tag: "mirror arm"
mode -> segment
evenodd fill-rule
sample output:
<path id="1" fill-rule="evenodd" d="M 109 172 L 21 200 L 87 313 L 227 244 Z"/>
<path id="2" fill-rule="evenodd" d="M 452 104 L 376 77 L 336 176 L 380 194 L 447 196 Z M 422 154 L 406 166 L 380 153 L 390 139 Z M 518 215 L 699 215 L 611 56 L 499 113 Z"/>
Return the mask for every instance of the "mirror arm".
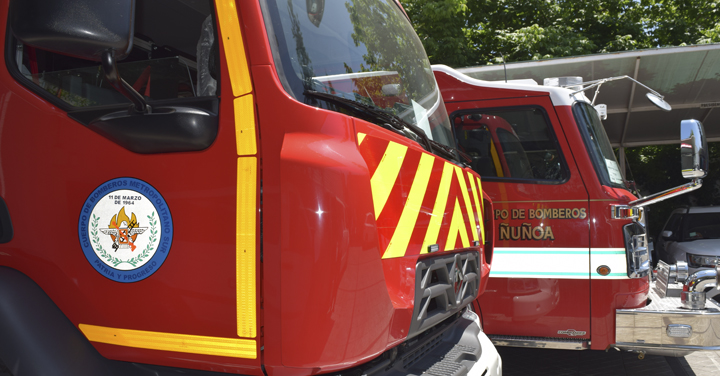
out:
<path id="1" fill-rule="evenodd" d="M 643 87 L 652 93 L 656 95 L 662 99 L 665 98 L 661 94 L 631 77 L 626 75 L 622 76 L 619 76 L 595 80 L 584 82 L 578 84 L 574 84 L 571 86 L 585 85 L 590 84 L 590 86 L 578 90 L 571 93 L 570 96 L 572 96 L 580 92 L 582 92 L 594 87 L 599 86 L 606 82 L 614 81 L 624 79 L 629 79 Z"/>
<path id="2" fill-rule="evenodd" d="M 653 204 L 683 194 L 699 189 L 702 185 L 702 179 L 693 179 L 692 181 L 686 184 L 639 199 L 632 201 L 627 204 L 628 207 L 641 207 Z"/>
<path id="3" fill-rule="evenodd" d="M 130 85 L 124 80 L 120 76 L 114 56 L 114 52 L 111 48 L 103 52 L 101 61 L 104 73 L 108 80 L 117 91 L 130 100 L 133 104 L 133 111 L 140 113 L 151 113 L 151 108 L 141 94 L 140 94 Z"/>

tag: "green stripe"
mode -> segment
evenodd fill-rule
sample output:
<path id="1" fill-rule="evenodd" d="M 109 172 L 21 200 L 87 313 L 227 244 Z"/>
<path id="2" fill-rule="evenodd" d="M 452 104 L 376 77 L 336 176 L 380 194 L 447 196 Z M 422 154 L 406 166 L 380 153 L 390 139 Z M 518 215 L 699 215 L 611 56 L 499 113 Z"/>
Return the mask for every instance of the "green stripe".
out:
<path id="1" fill-rule="evenodd" d="M 627 276 L 627 274 L 625 273 L 611 273 L 606 276 L 602 276 L 600 275 L 599 277 L 614 277 Z M 593 276 L 597 278 L 598 276 Z"/>
<path id="2" fill-rule="evenodd" d="M 491 275 L 495 274 L 496 275 L 552 275 L 575 276 L 588 276 L 590 272 L 582 272 L 578 273 L 574 272 L 535 272 L 505 271 L 507 272 L 499 271 L 491 271 Z"/>
<path id="3" fill-rule="evenodd" d="M 621 254 L 623 255 L 627 252 L 623 250 L 618 250 L 616 251 L 593 251 L 590 253 L 595 254 Z"/>

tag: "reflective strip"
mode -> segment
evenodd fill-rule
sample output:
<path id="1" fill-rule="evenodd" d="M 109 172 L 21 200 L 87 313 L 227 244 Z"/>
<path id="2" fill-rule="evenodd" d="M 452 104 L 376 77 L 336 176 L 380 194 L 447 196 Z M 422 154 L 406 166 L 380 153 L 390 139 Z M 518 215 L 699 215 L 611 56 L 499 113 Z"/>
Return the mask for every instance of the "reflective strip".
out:
<path id="1" fill-rule="evenodd" d="M 591 279 L 628 279 L 627 272 L 627 265 L 626 250 L 623 248 L 592 248 L 591 250 L 590 271 Z M 597 268 L 602 265 L 608 266 L 610 269 L 610 274 L 606 276 L 603 276 L 597 273 Z"/>
<path id="2" fill-rule="evenodd" d="M 499 247 L 494 249 L 492 266 L 489 277 L 536 278 L 573 279 L 589 279 L 589 248 L 509 248 Z"/>
<path id="3" fill-rule="evenodd" d="M 490 274 L 490 278 L 541 278 L 564 279 L 627 279 L 627 268 L 624 248 L 509 248 L 497 247 L 494 251 L 492 268 Z M 611 274 L 603 277 L 597 274 L 596 268 L 601 265 L 608 265 L 611 269 Z"/>
<path id="4" fill-rule="evenodd" d="M 484 202 L 482 199 L 482 186 L 481 179 L 476 177 L 478 194 L 480 195 L 480 201 L 482 205 L 480 205 L 479 220 L 480 218 L 479 224 L 481 232 L 482 243 L 484 244 L 485 243 L 484 222 Z"/>
<path id="5" fill-rule="evenodd" d="M 255 258 L 256 250 L 256 218 L 257 208 L 256 199 L 257 195 L 256 182 L 257 159 L 253 157 L 238 158 L 237 183 L 236 240 L 236 277 L 237 327 L 238 337 L 256 338 L 256 262 Z"/>
<path id="6" fill-rule="evenodd" d="M 455 165 L 455 170 L 460 186 L 461 192 L 466 210 L 467 211 L 470 222 L 472 236 L 474 241 L 478 241 L 476 222 L 472 205 L 470 199 L 467 186 L 464 175 L 461 168 Z M 465 233 L 467 230 L 464 225 Z M 467 234 L 464 235 L 467 237 Z"/>
<path id="7" fill-rule="evenodd" d="M 371 187 L 374 204 L 375 218 L 377 219 L 380 215 L 395 184 L 404 160 L 408 147 L 394 142 L 389 142 L 383 157 L 371 179 Z"/>
<path id="8" fill-rule="evenodd" d="M 468 240 L 467 230 L 458 199 L 456 198 L 451 222 L 444 251 L 452 250 L 455 249 L 455 246 L 457 239 L 458 234 L 461 238 L 462 247 L 466 248 L 470 246 L 469 239 Z"/>
<path id="9" fill-rule="evenodd" d="M 237 154 L 242 156 L 245 155 L 253 155 L 257 153 L 256 139 L 255 130 L 256 126 L 255 121 L 253 94 L 247 94 L 234 100 L 235 125 L 237 148 Z"/>
<path id="10" fill-rule="evenodd" d="M 479 233 L 481 238 L 481 243 L 484 244 L 484 239 L 483 216 L 483 208 L 479 199 L 479 193 L 481 196 L 481 191 L 478 190 L 475 183 L 475 178 L 468 170 L 467 174 L 470 184 L 475 207 L 475 211 L 478 217 L 478 223 L 474 233 Z"/>
<path id="11" fill-rule="evenodd" d="M 415 229 L 416 222 L 420 211 L 432 171 L 435 158 L 428 154 L 422 152 L 417 171 L 415 176 L 398 224 L 394 232 L 391 240 L 382 258 L 398 257 L 403 256 L 406 251 L 412 234 Z"/>
<path id="12" fill-rule="evenodd" d="M 364 140 L 366 136 L 366 134 L 362 133 L 358 133 L 358 145 L 361 145 Z"/>
<path id="13" fill-rule="evenodd" d="M 244 45 L 235 0 L 220 0 L 216 2 L 217 13 L 220 29 L 220 36 L 222 39 L 234 98 L 250 93 L 252 88 L 247 59 L 244 48 Z"/>
<path id="14" fill-rule="evenodd" d="M 438 188 L 438 192 L 431 217 L 423 243 L 420 252 L 420 254 L 428 253 L 428 246 L 437 243 L 440 229 L 444 215 L 451 185 L 453 170 L 453 166 L 448 162 L 444 163 L 441 180 Z"/>
<path id="15" fill-rule="evenodd" d="M 83 324 L 79 324 L 79 328 L 90 341 L 122 346 L 147 349 L 208 355 L 253 359 L 257 358 L 256 348 L 257 348 L 255 340 L 214 337 L 146 331 L 113 328 Z"/>

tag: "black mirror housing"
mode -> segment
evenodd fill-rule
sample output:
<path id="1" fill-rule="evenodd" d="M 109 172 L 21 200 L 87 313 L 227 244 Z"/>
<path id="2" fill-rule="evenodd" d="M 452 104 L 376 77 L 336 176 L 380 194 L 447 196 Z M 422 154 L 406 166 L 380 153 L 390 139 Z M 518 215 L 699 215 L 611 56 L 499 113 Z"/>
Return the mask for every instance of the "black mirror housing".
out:
<path id="1" fill-rule="evenodd" d="M 12 31 L 16 38 L 25 44 L 45 50 L 92 61 L 100 61 L 104 51 L 113 50 L 117 61 L 125 57 L 131 52 L 134 30 L 135 0 L 100 1 L 96 0 L 10 0 L 9 23 Z"/>

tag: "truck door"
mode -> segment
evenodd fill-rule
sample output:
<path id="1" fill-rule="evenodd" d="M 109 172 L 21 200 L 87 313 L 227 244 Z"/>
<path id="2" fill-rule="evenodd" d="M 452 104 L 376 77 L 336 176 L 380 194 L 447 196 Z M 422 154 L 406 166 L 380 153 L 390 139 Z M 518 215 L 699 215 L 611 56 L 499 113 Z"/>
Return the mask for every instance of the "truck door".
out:
<path id="1" fill-rule="evenodd" d="M 255 313 L 255 244 L 245 248 L 251 256 L 241 273 L 235 241 L 247 232 L 254 239 L 255 225 L 240 229 L 237 224 L 240 205 L 250 205 L 249 216 L 256 216 L 256 158 L 239 165 L 233 110 L 233 94 L 227 72 L 215 9 L 211 1 L 137 1 L 135 11 L 135 36 L 131 53 L 117 64 L 121 77 L 147 100 L 153 111 L 108 129 L 111 135 L 91 126 L 94 120 L 112 114 L 131 114 L 130 102 L 113 88 L 103 74 L 99 63 L 52 53 L 22 44 L 7 33 L 5 68 L 0 84 L 0 149 L 0 191 L 11 212 L 15 232 L 11 250 L 0 253 L 3 264 L 28 273 L 105 357 L 193 368 L 202 361 L 238 371 L 249 366 L 259 367 L 257 319 Z M 185 116 L 176 109 L 187 109 L 185 113 L 207 117 L 215 124 L 190 138 L 182 127 Z M 239 175 L 250 201 L 240 203 Z M 237 12 L 223 15 L 234 20 L 237 29 Z M 250 311 L 239 312 L 249 302 Z M 220 105 L 221 92 L 226 100 Z"/>
<path id="2" fill-rule="evenodd" d="M 549 98 L 544 96 L 473 102 L 448 103 L 460 149 L 472 158 L 472 167 L 483 177 L 483 188 L 494 201 L 495 234 L 495 249 L 487 292 L 479 299 L 485 330 L 497 340 L 505 336 L 568 338 L 586 342 L 590 334 L 588 195 Z"/>

